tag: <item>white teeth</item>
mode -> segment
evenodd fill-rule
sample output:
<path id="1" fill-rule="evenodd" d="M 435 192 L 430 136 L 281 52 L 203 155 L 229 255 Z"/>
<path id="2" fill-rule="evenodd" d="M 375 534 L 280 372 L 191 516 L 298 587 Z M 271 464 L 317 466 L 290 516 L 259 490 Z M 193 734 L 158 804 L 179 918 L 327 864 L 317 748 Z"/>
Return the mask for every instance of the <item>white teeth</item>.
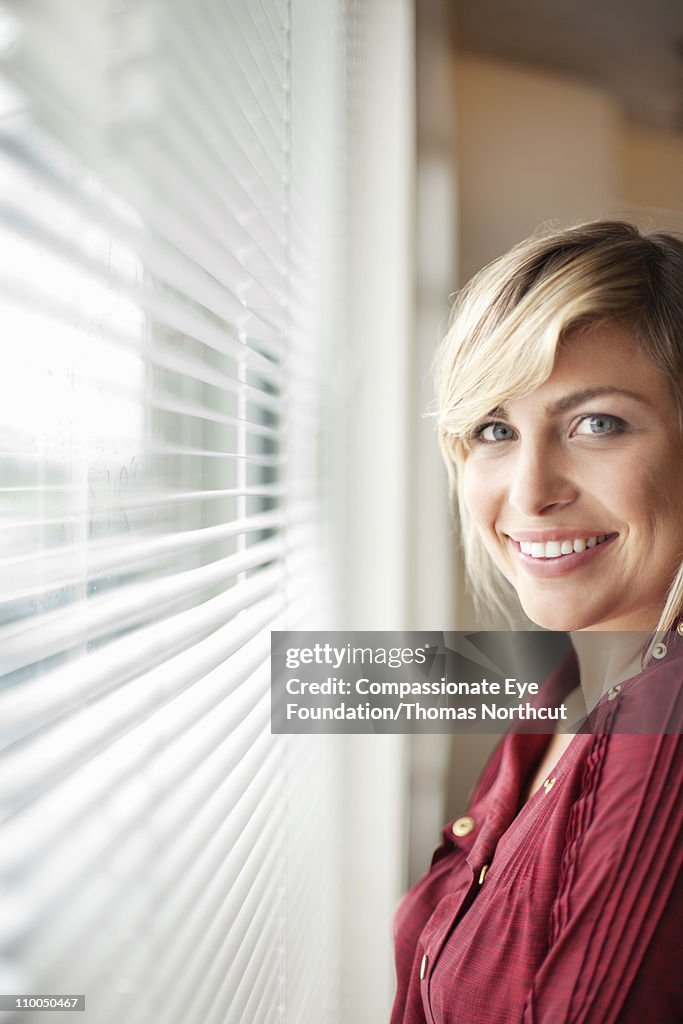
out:
<path id="1" fill-rule="evenodd" d="M 523 541 L 519 543 L 521 552 L 535 558 L 555 558 L 574 553 L 580 553 L 606 540 L 609 535 L 606 534 L 587 538 L 578 538 L 572 541 L 568 539 L 560 541 L 556 540 L 545 542 L 535 542 Z"/>

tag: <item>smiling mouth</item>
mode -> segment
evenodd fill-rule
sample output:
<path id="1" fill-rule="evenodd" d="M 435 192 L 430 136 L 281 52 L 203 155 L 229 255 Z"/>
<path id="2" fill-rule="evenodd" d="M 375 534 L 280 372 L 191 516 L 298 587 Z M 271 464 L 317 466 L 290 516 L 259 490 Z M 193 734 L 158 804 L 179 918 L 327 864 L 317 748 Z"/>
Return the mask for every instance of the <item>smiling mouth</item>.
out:
<path id="1" fill-rule="evenodd" d="M 518 541 L 511 537 L 509 538 L 519 553 L 535 559 L 560 559 L 579 554 L 596 547 L 617 536 L 616 532 L 606 534 L 583 537 L 558 539 L 540 542 L 530 541 Z"/>

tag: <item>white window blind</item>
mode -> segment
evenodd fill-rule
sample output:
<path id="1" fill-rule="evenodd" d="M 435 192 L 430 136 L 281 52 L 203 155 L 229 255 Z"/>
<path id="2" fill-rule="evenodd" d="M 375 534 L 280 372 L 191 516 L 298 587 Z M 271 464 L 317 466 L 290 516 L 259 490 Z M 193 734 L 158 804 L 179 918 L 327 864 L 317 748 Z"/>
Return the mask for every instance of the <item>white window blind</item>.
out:
<path id="1" fill-rule="evenodd" d="M 0 307 L 3 358 L 0 383 L 0 989 L 4 993 L 85 993 L 87 1014 L 63 1014 L 60 1019 L 135 1024 L 336 1021 L 338 859 L 333 806 L 340 782 L 339 749 L 333 740 L 271 737 L 268 660 L 271 628 L 323 625 L 333 605 L 334 556 L 324 525 L 328 474 L 320 424 L 332 351 L 341 337 L 335 295 L 344 258 L 343 197 L 345 10 L 339 0 L 24 0 L 0 5 Z M 16 1020 L 44 1019 L 25 1011 Z"/>

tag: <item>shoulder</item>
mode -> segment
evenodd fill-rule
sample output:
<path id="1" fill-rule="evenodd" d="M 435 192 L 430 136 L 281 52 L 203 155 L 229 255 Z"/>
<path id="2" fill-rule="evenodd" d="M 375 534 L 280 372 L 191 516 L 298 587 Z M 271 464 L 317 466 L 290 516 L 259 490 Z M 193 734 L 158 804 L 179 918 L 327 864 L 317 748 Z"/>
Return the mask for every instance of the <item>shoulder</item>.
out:
<path id="1" fill-rule="evenodd" d="M 636 676 L 614 686 L 604 695 L 586 720 L 580 731 L 598 733 L 607 732 L 620 735 L 681 735 L 683 731 L 683 651 L 680 644 L 668 646 L 664 642 L 655 646 L 655 653 L 643 671 Z M 646 743 L 642 748 L 645 753 L 649 747 Z"/>

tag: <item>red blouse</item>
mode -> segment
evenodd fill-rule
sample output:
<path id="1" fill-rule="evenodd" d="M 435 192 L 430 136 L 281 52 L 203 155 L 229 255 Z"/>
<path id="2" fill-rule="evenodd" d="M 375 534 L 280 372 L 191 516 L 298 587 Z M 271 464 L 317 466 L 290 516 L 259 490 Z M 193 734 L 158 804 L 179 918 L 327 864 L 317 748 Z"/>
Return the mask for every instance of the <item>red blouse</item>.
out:
<path id="1" fill-rule="evenodd" d="M 404 898 L 394 919 L 398 986 L 390 1024 L 579 1024 L 671 1024 L 683 1021 L 683 891 L 681 878 L 683 805 L 682 699 L 683 638 L 675 633 L 643 673 L 602 698 L 594 713 L 591 732 L 576 735 L 544 785 L 519 809 L 525 784 L 548 744 L 549 736 L 508 733 L 493 754 L 473 792 L 467 814 L 447 826 L 429 871 Z M 577 662 L 571 654 L 546 684 L 550 700 L 561 700 L 577 683 Z"/>

